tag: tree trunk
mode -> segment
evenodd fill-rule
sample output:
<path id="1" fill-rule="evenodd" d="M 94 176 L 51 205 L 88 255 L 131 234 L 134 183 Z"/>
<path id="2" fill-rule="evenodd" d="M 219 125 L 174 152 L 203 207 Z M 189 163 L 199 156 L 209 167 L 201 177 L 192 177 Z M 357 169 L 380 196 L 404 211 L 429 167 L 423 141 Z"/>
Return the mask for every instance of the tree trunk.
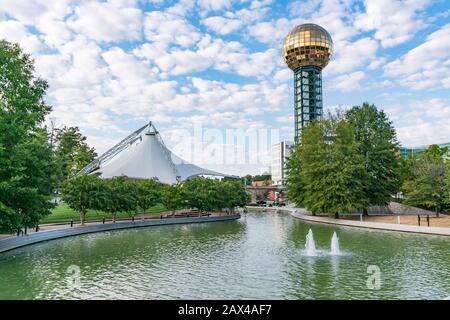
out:
<path id="1" fill-rule="evenodd" d="M 143 208 L 142 213 L 141 219 L 144 220 L 145 218 L 145 208 L 144 210 Z"/>
<path id="2" fill-rule="evenodd" d="M 368 212 L 367 208 L 364 208 L 363 210 L 363 214 L 364 216 L 368 216 Z"/>
<path id="3" fill-rule="evenodd" d="M 113 223 L 116 223 L 116 212 L 114 212 L 113 211 L 112 216 Z"/>
<path id="4" fill-rule="evenodd" d="M 337 211 L 335 214 L 335 219 L 339 219 L 339 214 Z"/>
<path id="5" fill-rule="evenodd" d="M 84 209 L 83 208 L 80 212 L 80 222 L 81 226 L 84 226 L 85 224 L 85 217 L 86 213 Z"/>
<path id="6" fill-rule="evenodd" d="M 177 210 L 172 210 L 172 217 L 176 216 L 175 215 L 175 211 Z"/>
<path id="7" fill-rule="evenodd" d="M 439 210 L 437 206 L 435 208 L 436 217 L 439 218 Z"/>

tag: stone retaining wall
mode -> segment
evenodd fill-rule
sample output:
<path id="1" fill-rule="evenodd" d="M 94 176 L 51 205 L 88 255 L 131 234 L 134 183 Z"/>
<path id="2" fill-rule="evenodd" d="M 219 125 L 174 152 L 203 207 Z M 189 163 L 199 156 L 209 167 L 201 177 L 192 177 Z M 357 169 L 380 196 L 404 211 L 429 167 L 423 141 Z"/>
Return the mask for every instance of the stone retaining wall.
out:
<path id="1" fill-rule="evenodd" d="M 85 234 L 90 233 L 108 231 L 135 228 L 161 225 L 184 224 L 193 223 L 216 222 L 239 219 L 241 214 L 236 214 L 234 215 L 230 215 L 206 217 L 176 218 L 155 219 L 130 221 L 105 224 L 99 224 L 68 228 L 49 231 L 45 231 L 34 233 L 30 235 L 17 237 L 15 236 L 0 240 L 0 253 L 24 246 L 49 240 Z"/>

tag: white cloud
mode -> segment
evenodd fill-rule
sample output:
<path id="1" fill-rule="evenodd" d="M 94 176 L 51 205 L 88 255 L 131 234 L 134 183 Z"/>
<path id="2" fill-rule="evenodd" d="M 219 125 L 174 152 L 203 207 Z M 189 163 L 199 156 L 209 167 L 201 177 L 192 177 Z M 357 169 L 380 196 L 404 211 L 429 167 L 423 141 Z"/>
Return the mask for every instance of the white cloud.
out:
<path id="1" fill-rule="evenodd" d="M 375 30 L 374 37 L 380 41 L 383 47 L 392 47 L 407 41 L 411 39 L 415 33 L 426 26 L 425 20 L 421 18 L 420 13 L 431 3 L 430 0 L 364 0 L 365 11 L 356 17 L 355 25 L 359 28 L 365 31 Z"/>
<path id="2" fill-rule="evenodd" d="M 82 36 L 77 36 L 74 40 L 66 43 L 60 47 L 59 52 L 67 61 L 65 72 L 57 75 L 57 82 L 54 84 L 58 87 L 63 86 L 91 86 L 96 84 L 100 84 L 108 77 L 106 67 L 101 58 L 102 49 L 94 42 L 89 40 Z"/>
<path id="3" fill-rule="evenodd" d="M 198 0 L 198 4 L 201 10 L 206 12 L 211 11 L 215 11 L 225 9 L 230 7 L 232 3 L 232 0 Z"/>
<path id="4" fill-rule="evenodd" d="M 97 41 L 110 42 L 125 40 L 137 40 L 141 37 L 142 21 L 142 13 L 138 8 L 128 6 L 134 2 L 124 1 L 115 1 L 111 0 L 107 2 L 87 2 L 79 6 L 75 10 L 75 15 L 69 18 L 68 24 L 73 30 Z"/>
<path id="5" fill-rule="evenodd" d="M 292 115 L 288 115 L 284 116 L 279 116 L 275 118 L 276 121 L 280 123 L 287 123 L 291 124 L 294 123 L 294 116 Z"/>
<path id="6" fill-rule="evenodd" d="M 376 58 L 371 61 L 367 68 L 370 70 L 375 70 L 386 64 L 386 58 L 382 57 L 378 57 L 380 58 Z"/>
<path id="7" fill-rule="evenodd" d="M 219 34 L 225 35 L 233 32 L 237 30 L 241 27 L 243 23 L 240 20 L 236 19 L 231 19 L 219 16 L 212 16 L 214 17 L 209 17 L 203 20 L 203 23 L 210 29 Z"/>
<path id="8" fill-rule="evenodd" d="M 433 98 L 425 100 L 417 100 L 405 101 L 400 104 L 395 104 L 386 106 L 385 110 L 388 115 L 393 121 L 397 132 L 398 138 L 402 145 L 409 146 L 419 146 L 429 144 L 450 142 L 450 115 L 450 100 L 442 98 Z"/>
<path id="9" fill-rule="evenodd" d="M 155 62 L 161 70 L 168 72 L 174 75 L 184 74 L 192 72 L 202 71 L 210 67 L 213 63 L 212 58 L 205 55 L 201 52 L 197 52 L 190 50 L 175 50 L 170 53 L 162 55 L 161 57 L 155 59 Z"/>
<path id="10" fill-rule="evenodd" d="M 409 125 L 397 128 L 397 134 L 399 141 L 401 141 L 402 145 L 409 146 L 419 146 L 431 144 L 442 143 L 446 143 L 450 141 L 450 135 L 447 134 L 450 132 L 450 125 L 448 121 L 428 122 L 422 121 L 421 123 L 413 125 Z"/>
<path id="11" fill-rule="evenodd" d="M 442 87 L 450 88 L 450 24 L 448 24 L 429 35 L 424 43 L 414 48 L 401 57 L 385 65 L 384 70 L 385 74 L 398 80 L 404 86 L 415 89 L 437 88 Z"/>
<path id="12" fill-rule="evenodd" d="M 308 20 L 318 24 L 325 28 L 330 33 L 336 48 L 340 46 L 340 42 L 346 41 L 350 41 L 350 39 L 358 34 L 358 32 L 353 23 L 353 15 L 351 8 L 352 1 L 340 0 L 323 0 L 320 4 L 318 11 L 313 11 Z"/>
<path id="13" fill-rule="evenodd" d="M 168 12 L 159 11 L 147 12 L 146 14 L 144 26 L 144 31 L 146 39 L 152 42 L 164 44 L 166 46 L 173 44 L 183 47 L 188 47 L 196 43 L 200 38 L 200 34 L 197 29 L 188 22 L 185 18 Z"/>
<path id="14" fill-rule="evenodd" d="M 11 16 L 22 23 L 26 24 L 31 25 L 35 22 L 37 17 L 49 10 L 45 0 L 1 0 L 0 13 L 5 13 Z"/>
<path id="15" fill-rule="evenodd" d="M 0 21 L 0 39 L 3 38 L 11 42 L 18 42 L 27 53 L 36 53 L 42 48 L 42 44 L 40 40 L 36 35 L 30 34 L 25 26 L 21 23 L 12 19 L 7 21 Z"/>
<path id="16" fill-rule="evenodd" d="M 335 46 L 335 50 L 336 56 L 332 58 L 328 66 L 324 69 L 326 74 L 339 74 L 352 71 L 364 65 L 370 60 L 375 59 L 378 46 L 375 40 L 367 37 L 353 42 L 341 42 Z"/>
<path id="17" fill-rule="evenodd" d="M 357 90 L 361 89 L 360 81 L 364 79 L 366 77 L 365 76 L 364 72 L 360 71 L 356 71 L 349 74 L 345 74 L 340 76 L 335 77 L 333 80 L 333 85 L 332 83 L 333 88 L 346 92 L 351 91 Z"/>
<path id="18" fill-rule="evenodd" d="M 60 0 L 51 2 L 46 0 L 2 0 L 2 4 L 0 7 L 0 17 L 3 13 L 15 19 L 13 20 L 20 22 L 23 26 L 35 28 L 40 34 L 40 38 L 49 46 L 57 46 L 71 39 L 71 33 L 64 20 L 66 16 L 72 12 L 73 0 Z M 30 31 L 28 35 L 31 36 Z"/>
<path id="19" fill-rule="evenodd" d="M 274 75 L 273 79 L 277 82 L 285 82 L 293 79 L 293 72 L 289 69 L 286 67 L 284 67 L 276 72 Z"/>
<path id="20" fill-rule="evenodd" d="M 283 40 L 290 31 L 296 24 L 296 21 L 291 21 L 285 18 L 281 18 L 277 20 L 270 22 L 261 22 L 249 27 L 249 34 L 255 38 L 262 43 L 273 44 L 281 46 Z"/>
<path id="21" fill-rule="evenodd" d="M 153 71 L 145 64 L 134 57 L 133 55 L 125 53 L 121 48 L 115 47 L 101 54 L 106 63 L 107 63 L 112 75 L 117 79 L 119 79 L 126 87 L 138 87 L 143 85 L 156 78 L 156 76 Z"/>
<path id="22" fill-rule="evenodd" d="M 73 38 L 73 34 L 65 22 L 59 20 L 55 20 L 50 18 L 48 19 L 42 19 L 38 22 L 37 26 L 38 30 L 42 33 L 42 37 L 46 44 L 51 47 L 58 47 L 69 41 Z"/>
<path id="23" fill-rule="evenodd" d="M 300 0 L 298 1 L 294 1 L 288 6 L 289 8 L 289 12 L 293 15 L 303 15 L 310 14 L 317 10 L 320 5 L 322 0 Z"/>
<path id="24" fill-rule="evenodd" d="M 238 74 L 242 76 L 259 78 L 271 75 L 277 65 L 281 65 L 281 58 L 275 49 L 269 49 L 265 51 L 252 53 L 240 43 L 235 41 L 225 41 L 221 39 L 213 38 L 209 35 L 205 35 L 197 44 L 195 48 L 184 50 L 177 48 L 166 50 L 147 44 L 135 50 L 135 53 L 140 57 L 152 61 L 164 72 L 174 75 L 179 75 L 191 72 L 197 72 L 212 68 L 220 71 Z"/>

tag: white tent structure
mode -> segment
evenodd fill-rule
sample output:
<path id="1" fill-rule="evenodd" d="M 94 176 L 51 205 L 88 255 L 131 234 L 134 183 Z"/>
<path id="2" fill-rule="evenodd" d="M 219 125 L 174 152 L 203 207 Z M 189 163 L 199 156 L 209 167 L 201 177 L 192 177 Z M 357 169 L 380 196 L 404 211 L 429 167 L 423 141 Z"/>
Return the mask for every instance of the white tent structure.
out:
<path id="1" fill-rule="evenodd" d="M 110 178 L 116 176 L 125 176 L 135 179 L 144 179 L 157 178 L 160 182 L 172 184 L 197 176 L 209 175 L 214 176 L 231 176 L 203 168 L 187 162 L 183 160 L 174 154 L 164 145 L 163 141 L 154 125 L 150 123 L 137 130 L 102 155 L 87 166 L 81 170 L 79 174 L 87 173 L 98 174 L 103 178 Z"/>

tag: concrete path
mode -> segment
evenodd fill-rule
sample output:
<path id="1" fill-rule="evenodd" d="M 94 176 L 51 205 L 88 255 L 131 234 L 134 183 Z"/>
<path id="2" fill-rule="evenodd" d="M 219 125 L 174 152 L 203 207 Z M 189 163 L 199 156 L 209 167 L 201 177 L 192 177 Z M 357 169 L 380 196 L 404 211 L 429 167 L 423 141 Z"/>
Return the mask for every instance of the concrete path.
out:
<path id="1" fill-rule="evenodd" d="M 357 221 L 317 216 L 312 216 L 306 209 L 302 208 L 287 207 L 273 208 L 254 207 L 252 208 L 265 209 L 266 211 L 277 212 L 285 212 L 290 214 L 296 218 L 312 222 L 330 224 L 353 227 L 365 228 L 382 230 L 414 233 L 435 235 L 450 236 L 450 228 L 440 227 L 417 226 L 411 225 L 397 224 Z M 247 207 L 251 210 L 252 207 Z"/>
<path id="2" fill-rule="evenodd" d="M 450 236 L 450 228 L 438 227 L 416 226 L 411 225 L 395 224 L 372 222 L 365 222 L 340 219 L 335 219 L 331 218 L 323 217 L 312 216 L 300 211 L 296 210 L 291 210 L 290 214 L 295 217 L 304 220 L 315 222 L 338 225 L 364 228 L 384 230 L 391 231 L 395 231 L 426 234 Z"/>
<path id="3" fill-rule="evenodd" d="M 103 223 L 91 223 L 84 226 L 76 226 L 72 227 L 65 225 L 54 226 L 48 230 L 45 231 L 33 232 L 26 236 L 13 236 L 0 240 L 0 253 L 24 246 L 44 241 L 73 236 L 90 233 L 115 230 L 161 225 L 184 224 L 193 223 L 216 222 L 239 219 L 241 214 L 236 214 L 234 215 L 230 215 L 203 217 L 175 218 L 153 219 L 129 221 L 119 221 L 115 223 L 101 224 Z"/>

